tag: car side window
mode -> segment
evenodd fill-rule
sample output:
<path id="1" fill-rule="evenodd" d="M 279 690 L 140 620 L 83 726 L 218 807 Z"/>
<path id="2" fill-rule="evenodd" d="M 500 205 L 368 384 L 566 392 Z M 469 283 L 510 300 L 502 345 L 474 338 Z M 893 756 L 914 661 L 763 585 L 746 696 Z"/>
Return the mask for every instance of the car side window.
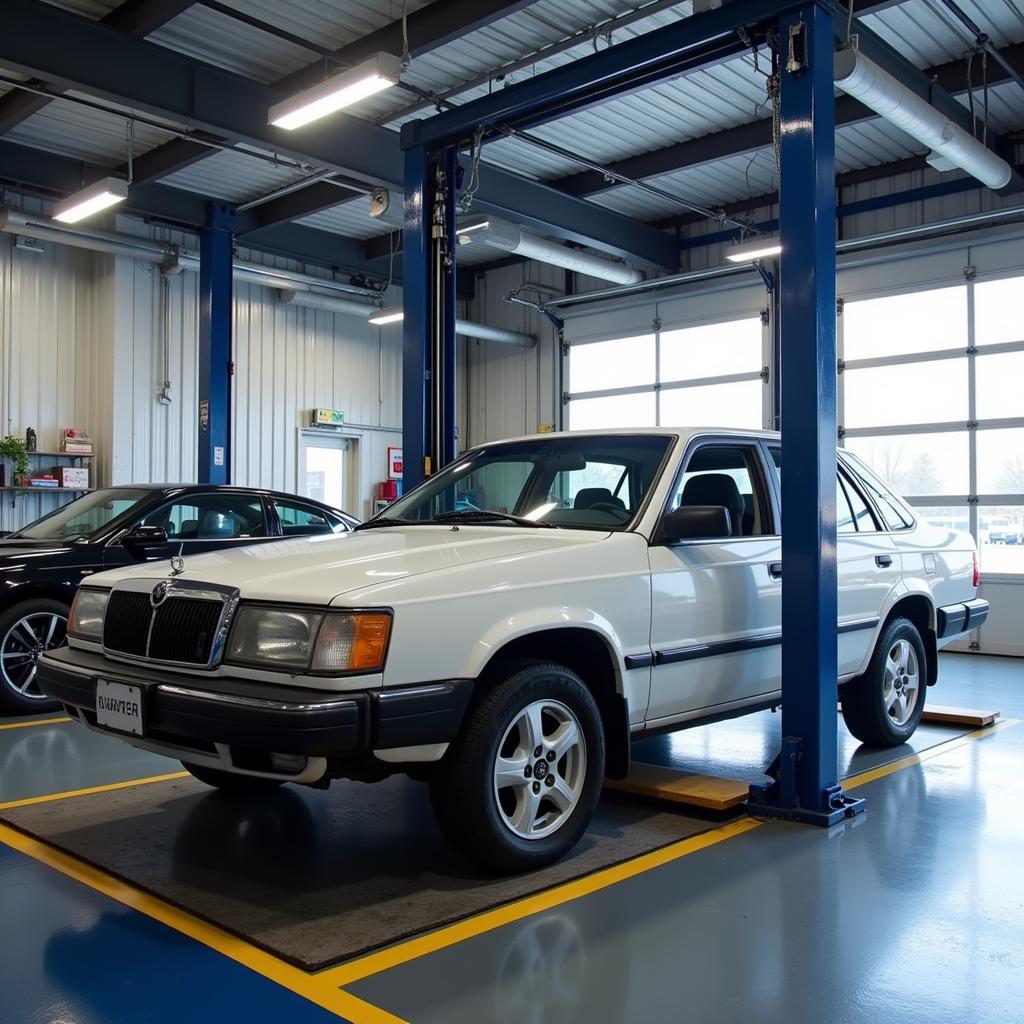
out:
<path id="1" fill-rule="evenodd" d="M 877 522 L 867 503 L 857 488 L 851 481 L 841 474 L 842 486 L 849 501 L 855 526 L 857 532 L 875 532 L 879 529 Z"/>
<path id="2" fill-rule="evenodd" d="M 859 484 L 863 486 L 875 503 L 888 530 L 901 530 L 913 526 L 913 519 L 909 512 L 901 506 L 898 498 L 858 459 L 851 459 L 855 464 L 855 476 Z"/>
<path id="3" fill-rule="evenodd" d="M 261 499 L 257 496 L 212 492 L 214 493 L 189 495 L 168 503 L 146 516 L 138 525 L 159 526 L 165 530 L 170 541 L 196 541 L 242 539 L 268 536 L 267 527 Z"/>
<path id="4" fill-rule="evenodd" d="M 836 481 L 836 508 L 837 534 L 855 533 L 857 529 L 852 510 L 846 492 L 838 475 Z"/>
<path id="5" fill-rule="evenodd" d="M 315 507 L 287 500 L 274 498 L 273 503 L 281 523 L 282 533 L 284 537 L 321 535 L 336 532 L 344 532 L 343 522 L 334 519 Z"/>
<path id="6" fill-rule="evenodd" d="M 685 506 L 722 506 L 728 510 L 732 527 L 731 536 L 760 536 L 773 534 L 769 504 L 755 446 L 751 444 L 725 444 L 709 443 L 698 448 L 691 455 L 670 502 L 670 511 Z"/>

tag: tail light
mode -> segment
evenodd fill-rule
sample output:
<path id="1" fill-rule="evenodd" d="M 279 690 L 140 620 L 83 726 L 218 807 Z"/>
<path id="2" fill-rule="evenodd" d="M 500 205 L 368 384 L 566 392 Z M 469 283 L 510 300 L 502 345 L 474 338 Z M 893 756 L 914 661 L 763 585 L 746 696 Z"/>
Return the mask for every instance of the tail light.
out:
<path id="1" fill-rule="evenodd" d="M 979 558 L 976 549 L 973 553 L 973 587 L 978 588 L 980 581 L 980 571 Z"/>

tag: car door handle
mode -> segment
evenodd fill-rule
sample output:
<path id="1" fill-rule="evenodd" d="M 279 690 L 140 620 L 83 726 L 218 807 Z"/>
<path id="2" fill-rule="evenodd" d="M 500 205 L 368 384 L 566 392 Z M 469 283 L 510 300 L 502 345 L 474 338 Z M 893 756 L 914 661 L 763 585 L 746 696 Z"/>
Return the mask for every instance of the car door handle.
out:
<path id="1" fill-rule="evenodd" d="M 775 579 L 780 579 L 782 576 L 782 562 L 773 562 L 767 564 L 767 569 L 770 576 Z"/>
<path id="2" fill-rule="evenodd" d="M 891 555 L 884 554 L 886 555 L 875 555 L 875 561 L 878 567 L 888 567 L 892 565 L 893 559 Z"/>

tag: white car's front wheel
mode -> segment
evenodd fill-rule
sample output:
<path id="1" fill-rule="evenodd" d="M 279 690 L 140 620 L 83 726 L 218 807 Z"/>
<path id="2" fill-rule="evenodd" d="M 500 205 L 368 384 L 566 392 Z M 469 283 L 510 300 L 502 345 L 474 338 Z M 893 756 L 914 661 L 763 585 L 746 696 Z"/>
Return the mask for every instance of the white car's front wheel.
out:
<path id="1" fill-rule="evenodd" d="M 555 663 L 532 663 L 516 667 L 470 708 L 461 733 L 431 783 L 431 794 L 439 822 L 451 842 L 473 859 L 494 870 L 509 873 L 539 867 L 562 857 L 578 842 L 589 822 L 600 793 L 604 770 L 605 746 L 600 714 L 592 693 L 573 671 Z"/>

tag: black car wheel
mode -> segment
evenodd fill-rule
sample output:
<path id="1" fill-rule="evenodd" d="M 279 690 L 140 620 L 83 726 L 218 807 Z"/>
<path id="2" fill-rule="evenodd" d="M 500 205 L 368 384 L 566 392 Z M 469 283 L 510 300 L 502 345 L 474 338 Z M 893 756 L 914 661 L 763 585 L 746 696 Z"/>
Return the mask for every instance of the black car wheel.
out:
<path id="1" fill-rule="evenodd" d="M 38 713 L 57 709 L 59 705 L 39 690 L 37 678 L 37 662 L 43 652 L 62 646 L 66 643 L 68 607 L 61 602 L 45 599 L 34 599 L 14 605 L 0 616 L 0 713 L 13 714 Z"/>
<path id="2" fill-rule="evenodd" d="M 879 639 L 866 672 L 843 686 L 840 694 L 844 720 L 850 732 L 865 744 L 878 747 L 894 747 L 906 742 L 917 728 L 924 710 L 927 673 L 927 664 L 924 646 L 917 628 L 906 618 L 896 618 L 886 626 Z"/>
<path id="3" fill-rule="evenodd" d="M 463 728 L 431 781 L 433 804 L 441 827 L 451 842 L 469 857 L 494 871 L 508 873 L 533 869 L 555 861 L 572 849 L 586 831 L 599 797 L 604 773 L 605 743 L 600 714 L 593 695 L 576 673 L 558 663 L 530 663 L 516 668 L 484 694 L 467 713 Z"/>

